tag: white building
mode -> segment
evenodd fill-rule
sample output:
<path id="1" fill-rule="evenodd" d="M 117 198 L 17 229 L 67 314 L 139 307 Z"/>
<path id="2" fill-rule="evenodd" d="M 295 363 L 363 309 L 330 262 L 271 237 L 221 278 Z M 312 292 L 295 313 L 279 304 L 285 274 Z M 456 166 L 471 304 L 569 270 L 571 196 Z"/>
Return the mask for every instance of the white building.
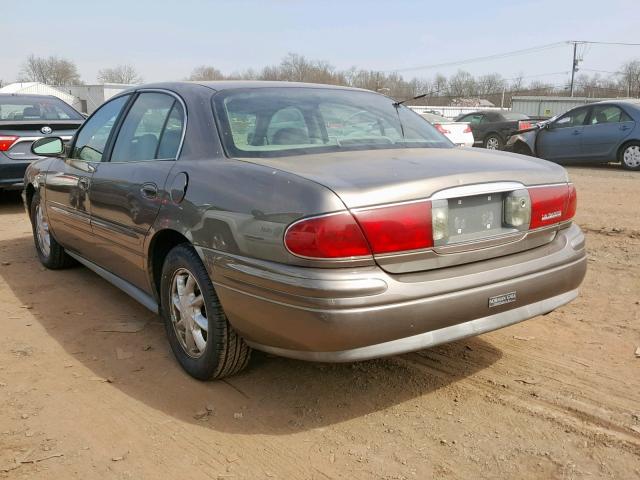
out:
<path id="1" fill-rule="evenodd" d="M 133 85 L 117 84 L 82 85 L 72 86 L 51 86 L 37 82 L 20 82 L 10 84 L 0 89 L 0 93 L 30 94 L 51 95 L 58 97 L 82 113 L 90 114 L 94 111 L 105 101 L 120 92 L 131 87 Z"/>

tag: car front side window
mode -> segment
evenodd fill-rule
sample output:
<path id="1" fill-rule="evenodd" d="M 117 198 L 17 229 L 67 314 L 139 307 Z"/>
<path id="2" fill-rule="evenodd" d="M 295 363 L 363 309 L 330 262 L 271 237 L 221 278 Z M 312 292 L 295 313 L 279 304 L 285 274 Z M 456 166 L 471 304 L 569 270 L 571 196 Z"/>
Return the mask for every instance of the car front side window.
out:
<path id="1" fill-rule="evenodd" d="M 558 128 L 562 128 L 582 126 L 584 122 L 587 115 L 588 109 L 585 108 L 571 112 L 570 112 L 562 116 L 555 122 L 554 127 Z"/>
<path id="2" fill-rule="evenodd" d="M 97 111 L 91 117 L 82 127 L 78 134 L 71 153 L 70 158 L 92 162 L 98 162 L 102 161 L 104 150 L 117 118 L 129 99 L 129 95 L 123 95 L 112 100 L 105 104 Z"/>
<path id="3" fill-rule="evenodd" d="M 111 157 L 111 162 L 129 162 L 155 160 L 159 158 L 172 159 L 176 156 L 183 126 L 183 118 L 182 107 L 173 96 L 164 93 L 146 92 L 140 94 L 129 111 L 118 134 Z"/>

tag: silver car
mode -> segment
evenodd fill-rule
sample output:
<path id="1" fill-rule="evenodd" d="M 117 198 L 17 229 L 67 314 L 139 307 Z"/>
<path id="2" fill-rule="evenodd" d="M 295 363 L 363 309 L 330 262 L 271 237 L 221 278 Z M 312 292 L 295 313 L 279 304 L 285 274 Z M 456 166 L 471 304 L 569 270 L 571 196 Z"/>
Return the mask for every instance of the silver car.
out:
<path id="1" fill-rule="evenodd" d="M 247 365 L 251 348 L 293 358 L 327 362 L 348 362 L 413 351 L 493 330 L 551 311 L 575 299 L 586 269 L 584 235 L 572 221 L 576 208 L 576 191 L 563 168 L 547 161 L 509 153 L 458 148 L 411 110 L 384 96 L 368 91 L 319 85 L 272 82 L 160 83 L 137 87 L 109 100 L 83 124 L 67 150 L 58 138 L 39 139 L 32 148 L 36 154 L 50 157 L 31 164 L 25 176 L 24 201 L 32 222 L 36 250 L 44 266 L 54 269 L 80 262 L 163 316 L 170 345 L 184 369 L 198 379 L 220 378 L 238 372 Z"/>

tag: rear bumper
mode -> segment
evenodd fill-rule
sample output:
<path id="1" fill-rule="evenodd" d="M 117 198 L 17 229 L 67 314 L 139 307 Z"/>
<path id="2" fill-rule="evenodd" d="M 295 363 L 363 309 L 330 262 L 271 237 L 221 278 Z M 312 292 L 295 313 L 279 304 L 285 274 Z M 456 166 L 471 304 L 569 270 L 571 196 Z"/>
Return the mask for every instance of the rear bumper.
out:
<path id="1" fill-rule="evenodd" d="M 29 161 L 20 161 L 8 159 L 8 158 L 0 152 L 0 189 L 18 189 L 22 188 L 24 180 L 24 176 L 26 169 L 31 162 Z"/>
<path id="2" fill-rule="evenodd" d="M 387 274 L 377 267 L 346 269 L 310 269 L 226 256 L 210 250 L 200 249 L 228 319 L 250 345 L 257 349 L 299 359 L 332 362 L 361 360 L 412 351 L 490 331 L 551 311 L 575 298 L 586 271 L 586 258 L 583 235 L 577 225 L 558 231 L 555 239 L 547 245 L 509 256 L 425 272 L 399 275 Z M 489 298 L 516 291 L 516 301 L 489 308 Z"/>

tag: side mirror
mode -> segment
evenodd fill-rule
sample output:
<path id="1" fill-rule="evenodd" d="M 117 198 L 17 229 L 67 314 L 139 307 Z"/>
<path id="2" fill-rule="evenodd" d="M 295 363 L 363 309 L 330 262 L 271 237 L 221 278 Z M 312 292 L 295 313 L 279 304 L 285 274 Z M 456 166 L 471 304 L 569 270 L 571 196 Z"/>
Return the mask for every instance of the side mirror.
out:
<path id="1" fill-rule="evenodd" d="M 64 151 L 64 145 L 62 139 L 58 137 L 45 137 L 34 141 L 31 147 L 31 152 L 36 155 L 40 156 L 49 157 L 56 157 L 62 155 Z"/>

